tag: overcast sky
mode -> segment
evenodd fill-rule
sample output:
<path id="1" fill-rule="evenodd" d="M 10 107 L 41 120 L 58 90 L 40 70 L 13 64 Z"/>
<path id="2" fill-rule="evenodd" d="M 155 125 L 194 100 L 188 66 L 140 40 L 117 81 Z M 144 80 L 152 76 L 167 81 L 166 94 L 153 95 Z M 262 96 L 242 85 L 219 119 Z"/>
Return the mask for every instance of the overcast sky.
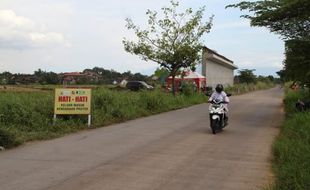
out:
<path id="1" fill-rule="evenodd" d="M 138 72 L 149 75 L 153 74 L 158 65 L 154 63 L 141 61 L 137 56 L 126 53 L 122 43 L 123 36 L 130 40 L 134 35 L 125 28 L 125 18 L 129 17 L 143 28 L 146 22 L 145 13 L 147 9 L 158 10 L 162 7 L 168 5 L 170 0 L 52 0 L 0 0 L 0 72 L 8 71 L 14 73 L 32 73 L 40 68 L 45 71 L 62 72 L 81 71 L 86 68 L 101 67 L 121 72 L 130 71 L 134 73 Z M 241 69 L 256 69 L 255 74 L 260 75 L 273 75 L 282 68 L 282 62 L 284 58 L 284 42 L 276 35 L 263 28 L 252 28 L 246 19 L 240 18 L 241 12 L 236 9 L 225 9 L 225 5 L 240 2 L 235 0 L 184 0 L 180 2 L 182 9 L 191 7 L 195 9 L 202 6 L 206 5 L 205 20 L 214 14 L 213 26 L 210 33 L 206 34 L 203 39 L 205 45 L 230 59 Z"/>

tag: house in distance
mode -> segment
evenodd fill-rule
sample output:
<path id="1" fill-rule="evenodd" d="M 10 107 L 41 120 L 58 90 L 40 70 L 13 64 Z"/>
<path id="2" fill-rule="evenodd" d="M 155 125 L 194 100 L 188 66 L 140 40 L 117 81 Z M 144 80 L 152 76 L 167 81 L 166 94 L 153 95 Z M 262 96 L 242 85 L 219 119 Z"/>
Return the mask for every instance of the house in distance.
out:
<path id="1" fill-rule="evenodd" d="M 224 85 L 225 86 L 233 85 L 234 79 L 234 70 L 239 68 L 235 65 L 234 65 L 233 61 L 217 53 L 217 52 L 206 47 L 203 48 L 202 61 L 202 75 L 206 77 L 207 81 L 207 86 L 213 87 L 214 88 L 219 83 Z"/>

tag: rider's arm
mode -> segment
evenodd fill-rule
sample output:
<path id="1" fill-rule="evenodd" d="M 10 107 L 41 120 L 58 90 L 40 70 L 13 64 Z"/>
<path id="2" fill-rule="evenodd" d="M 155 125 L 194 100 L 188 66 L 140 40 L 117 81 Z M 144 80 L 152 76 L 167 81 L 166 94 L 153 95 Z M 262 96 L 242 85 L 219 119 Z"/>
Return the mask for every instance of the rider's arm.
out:
<path id="1" fill-rule="evenodd" d="M 212 94 L 209 99 L 208 102 L 211 103 L 213 101 L 215 94 L 216 93 L 212 93 Z"/>
<path id="2" fill-rule="evenodd" d="M 224 99 L 225 103 L 229 104 L 227 103 L 229 103 L 229 99 L 226 93 L 223 94 L 225 94 Z"/>

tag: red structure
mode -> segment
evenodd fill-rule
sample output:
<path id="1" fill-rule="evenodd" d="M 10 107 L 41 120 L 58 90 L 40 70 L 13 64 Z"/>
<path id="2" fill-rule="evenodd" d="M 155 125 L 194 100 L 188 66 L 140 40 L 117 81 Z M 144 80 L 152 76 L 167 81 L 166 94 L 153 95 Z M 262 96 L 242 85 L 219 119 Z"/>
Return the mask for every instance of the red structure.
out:
<path id="1" fill-rule="evenodd" d="M 178 90 L 182 83 L 183 82 L 191 83 L 196 86 L 197 91 L 200 91 L 201 89 L 205 89 L 206 85 L 206 77 L 203 76 L 196 72 L 189 71 L 184 74 L 184 77 L 178 76 L 175 77 L 175 86 L 176 90 L 177 88 Z M 167 80 L 167 88 L 172 88 L 172 78 L 170 75 Z"/>

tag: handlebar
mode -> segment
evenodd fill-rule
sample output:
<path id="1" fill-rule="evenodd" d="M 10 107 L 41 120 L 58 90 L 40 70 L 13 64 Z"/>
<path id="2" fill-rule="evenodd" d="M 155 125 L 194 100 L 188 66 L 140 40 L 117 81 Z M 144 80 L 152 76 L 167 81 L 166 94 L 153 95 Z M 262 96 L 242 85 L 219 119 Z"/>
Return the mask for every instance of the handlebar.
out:
<path id="1" fill-rule="evenodd" d="M 215 104 L 228 104 L 229 102 L 222 101 L 220 102 L 216 102 L 212 100 L 213 101 L 208 101 L 208 103 Z"/>

